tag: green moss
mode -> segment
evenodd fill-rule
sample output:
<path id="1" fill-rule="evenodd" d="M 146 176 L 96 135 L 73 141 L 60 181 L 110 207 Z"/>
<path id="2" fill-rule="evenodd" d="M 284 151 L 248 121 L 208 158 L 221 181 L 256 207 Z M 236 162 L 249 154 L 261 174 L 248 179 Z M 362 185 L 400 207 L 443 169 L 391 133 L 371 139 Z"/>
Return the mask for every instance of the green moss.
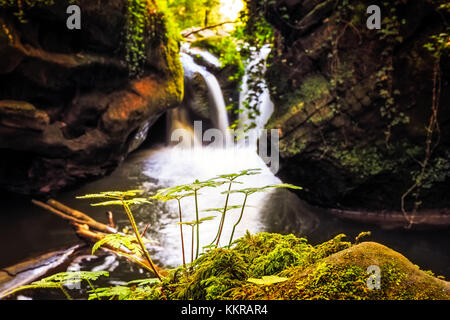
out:
<path id="1" fill-rule="evenodd" d="M 287 141 L 288 142 L 282 140 L 280 143 L 279 149 L 282 156 L 287 155 L 294 155 L 298 154 L 302 152 L 306 149 L 307 145 L 307 141 L 304 140 L 306 139 L 294 139 Z"/>
<path id="2" fill-rule="evenodd" d="M 379 174 L 386 171 L 397 173 L 412 164 L 412 159 L 421 156 L 423 149 L 407 141 L 393 141 L 388 147 L 382 142 L 378 144 L 374 143 L 367 146 L 347 146 L 341 143 L 336 142 L 331 139 L 328 146 L 322 148 L 322 151 L 326 152 L 331 159 L 335 161 L 341 166 L 346 168 L 350 171 L 357 174 L 362 179 Z"/>
<path id="3" fill-rule="evenodd" d="M 171 96 L 176 97 L 176 103 L 180 103 L 183 99 L 184 93 L 184 77 L 183 70 L 178 54 L 179 50 L 178 43 L 173 39 L 169 37 L 165 50 L 165 57 L 167 68 L 167 73 L 169 76 L 170 83 L 168 83 L 166 90 L 168 95 Z"/>
<path id="4" fill-rule="evenodd" d="M 243 299 L 250 300 L 257 299 L 320 300 L 324 299 L 343 300 L 366 300 L 443 299 L 450 299 L 450 283 L 435 277 L 431 271 L 424 272 L 399 253 L 375 242 L 364 242 L 356 245 L 343 240 L 345 235 L 341 234 L 326 242 L 315 246 L 307 243 L 306 239 L 288 235 L 262 233 L 251 235 L 247 233 L 243 238 L 238 239 L 232 249 L 213 249 L 201 256 L 188 269 L 180 268 L 170 271 L 170 275 L 160 283 L 150 285 L 144 281 L 144 286 L 123 287 L 117 292 L 109 295 L 113 297 L 120 294 L 127 299 L 200 299 Z M 366 269 L 372 265 L 380 266 L 380 289 L 370 289 L 366 283 L 370 275 Z M 280 277 L 281 282 L 266 284 L 257 284 L 249 278 L 259 278 L 264 275 Z M 356 239 L 359 241 L 363 234 Z"/>
<path id="5" fill-rule="evenodd" d="M 210 37 L 200 38 L 190 44 L 192 45 L 190 46 L 199 48 L 204 49 L 216 55 L 219 59 L 223 68 L 228 67 L 231 69 L 234 74 L 228 78 L 231 80 L 241 80 L 245 72 L 245 68 L 244 64 L 245 58 L 241 55 L 241 51 L 238 49 L 239 45 L 234 37 L 230 36 L 217 36 L 215 37 Z"/>
<path id="6" fill-rule="evenodd" d="M 370 146 L 368 147 L 353 147 L 349 149 L 336 149 L 332 150 L 331 155 L 334 158 L 339 161 L 340 165 L 347 168 L 351 171 L 359 174 L 361 178 L 365 178 L 369 176 L 376 175 L 384 171 L 393 170 L 397 162 L 384 159 L 384 158 L 378 147 L 374 146 Z"/>
<path id="7" fill-rule="evenodd" d="M 300 88 L 300 93 L 303 98 L 303 102 L 306 104 L 320 99 L 325 95 L 329 93 L 330 88 L 329 83 L 324 77 L 320 76 L 312 76 L 306 79 Z"/>
<path id="8" fill-rule="evenodd" d="M 226 299 L 287 299 L 292 300 L 315 299 L 357 300 L 364 299 L 402 299 L 450 299 L 450 284 L 437 278 L 430 272 L 424 272 L 400 254 L 380 244 L 372 242 L 363 242 L 359 244 L 352 244 L 344 240 L 345 235 L 341 234 L 326 242 L 315 246 L 307 243 L 306 239 L 288 235 L 262 233 L 251 235 L 247 233 L 243 238 L 238 239 L 232 249 L 214 249 L 207 252 L 194 262 L 187 270 L 181 267 L 170 272 L 170 276 L 161 283 L 136 287 L 132 290 L 124 288 L 120 290 L 126 295 L 126 299 Z M 370 289 L 366 283 L 370 275 L 366 269 L 371 265 L 380 266 L 381 289 Z M 255 283 L 249 278 L 260 278 L 265 275 L 281 277 L 281 282 L 263 285 Z"/>
<path id="9" fill-rule="evenodd" d="M 184 300 L 193 299 L 217 299 L 227 290 L 231 287 L 237 286 L 243 282 L 248 278 L 248 265 L 244 260 L 243 256 L 237 251 L 226 249 L 215 249 L 197 259 L 192 266 L 194 271 L 190 272 L 182 270 L 183 274 L 178 279 L 174 279 L 166 284 L 164 291 L 170 299 L 180 299 Z"/>
<path id="10" fill-rule="evenodd" d="M 330 94 L 330 82 L 322 76 L 314 75 L 307 78 L 302 84 L 299 89 L 293 89 L 285 80 L 279 79 L 285 77 L 279 77 L 280 71 L 272 76 L 270 70 L 268 74 L 271 92 L 271 95 L 275 98 L 277 106 L 273 115 L 266 126 L 273 127 L 277 124 L 286 122 L 294 114 L 300 112 L 304 112 L 311 122 L 318 122 L 326 120 L 334 116 L 334 112 L 330 112 L 326 107 L 325 101 Z M 277 77 L 277 79 L 272 78 Z"/>

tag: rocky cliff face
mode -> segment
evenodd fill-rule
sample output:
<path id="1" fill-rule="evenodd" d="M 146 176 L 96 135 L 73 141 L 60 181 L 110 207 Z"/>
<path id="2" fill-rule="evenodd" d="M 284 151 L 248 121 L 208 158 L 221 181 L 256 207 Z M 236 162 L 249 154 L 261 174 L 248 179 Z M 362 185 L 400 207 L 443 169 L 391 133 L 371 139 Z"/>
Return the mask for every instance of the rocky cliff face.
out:
<path id="1" fill-rule="evenodd" d="M 324 0 L 296 1 L 281 1 L 265 8 L 266 18 L 277 30 L 275 53 L 267 76 L 276 110 L 269 124 L 269 128 L 278 128 L 281 134 L 281 178 L 304 187 L 303 198 L 324 207 L 362 209 L 400 209 L 403 195 L 405 209 L 449 207 L 450 151 L 450 92 L 449 88 L 450 62 L 448 51 L 448 10 L 439 7 L 442 1 L 334 1 Z M 370 30 L 366 27 L 367 7 L 377 3 L 381 9 L 381 30 Z"/>
<path id="2" fill-rule="evenodd" d="M 137 145 L 136 140 L 166 110 L 179 104 L 183 95 L 183 73 L 178 57 L 178 46 L 167 34 L 165 18 L 156 7 L 148 8 L 148 15 L 151 21 L 158 21 L 146 43 L 146 57 L 141 78 L 132 79 L 129 75 L 129 68 L 124 58 L 124 29 L 127 22 L 127 0 L 104 0 L 98 1 L 78 0 L 82 13 L 82 30 L 69 30 L 66 26 L 68 1 L 59 1 L 54 4 L 44 4 L 28 7 L 24 2 L 24 22 L 19 21 L 15 14 L 18 10 L 17 6 L 2 5 L 0 12 L 0 187 L 18 192 L 35 194 L 51 192 L 85 179 L 110 173 Z"/>

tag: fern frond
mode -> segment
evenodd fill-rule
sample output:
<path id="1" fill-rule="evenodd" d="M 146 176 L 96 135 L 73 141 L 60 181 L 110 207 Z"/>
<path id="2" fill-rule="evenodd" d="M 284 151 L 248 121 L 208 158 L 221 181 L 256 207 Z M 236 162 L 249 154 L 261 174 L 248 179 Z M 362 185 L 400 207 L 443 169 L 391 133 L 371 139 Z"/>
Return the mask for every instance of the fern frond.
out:
<path id="1" fill-rule="evenodd" d="M 97 280 L 100 276 L 109 276 L 109 272 L 105 271 L 75 271 L 71 272 L 64 272 L 58 273 L 34 282 L 28 285 L 22 286 L 5 294 L 5 295 L 0 298 L 16 293 L 20 291 L 31 289 L 52 288 L 59 288 L 65 292 L 62 286 L 66 284 L 72 284 L 79 283 L 84 280 L 88 282 Z M 67 297 L 70 298 L 70 296 Z"/>
<path id="2" fill-rule="evenodd" d="M 141 190 L 129 190 L 125 191 L 108 191 L 102 192 L 95 194 L 87 194 L 83 196 L 81 196 L 75 197 L 78 199 L 102 198 L 109 198 L 118 199 L 128 197 L 133 197 L 137 195 L 141 194 L 145 191 Z"/>
<path id="3" fill-rule="evenodd" d="M 143 254 L 142 250 L 137 240 L 134 236 L 130 236 L 118 234 L 111 234 L 106 236 L 94 244 L 92 251 L 92 255 L 102 246 L 106 244 L 111 246 L 116 249 L 118 249 L 123 246 L 125 247 L 136 255 L 140 256 L 144 255 Z"/>
<path id="4" fill-rule="evenodd" d="M 251 278 L 247 279 L 247 281 L 255 284 L 262 285 L 269 285 L 277 283 L 284 282 L 288 280 L 288 278 L 284 277 L 274 276 L 276 275 L 272 275 L 270 276 L 263 276 L 262 279 L 255 278 Z"/>
<path id="5" fill-rule="evenodd" d="M 217 212 L 222 213 L 224 212 L 224 208 L 223 207 L 221 208 L 212 208 L 204 210 L 202 211 L 205 212 Z M 231 210 L 242 208 L 242 205 L 235 205 L 231 206 L 227 206 L 227 213 Z"/>
<path id="6" fill-rule="evenodd" d="M 150 202 L 145 198 L 132 198 L 134 199 L 122 200 L 115 200 L 107 201 L 99 203 L 91 204 L 91 206 L 101 206 L 118 205 L 122 206 L 125 202 L 126 205 L 134 205 L 149 204 Z"/>
<path id="7" fill-rule="evenodd" d="M 183 225 L 194 226 L 198 224 L 202 224 L 204 222 L 215 219 L 217 217 L 215 216 L 210 216 L 202 218 L 197 221 L 197 220 L 187 222 L 177 223 L 179 226 L 180 224 Z"/>

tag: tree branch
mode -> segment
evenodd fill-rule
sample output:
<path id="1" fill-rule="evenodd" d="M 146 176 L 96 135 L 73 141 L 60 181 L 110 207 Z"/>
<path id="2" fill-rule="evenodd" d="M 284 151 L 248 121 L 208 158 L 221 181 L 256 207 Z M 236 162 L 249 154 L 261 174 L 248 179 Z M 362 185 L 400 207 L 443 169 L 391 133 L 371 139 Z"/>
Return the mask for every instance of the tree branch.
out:
<path id="1" fill-rule="evenodd" d="M 182 33 L 182 36 L 186 38 L 192 35 L 200 32 L 206 30 L 211 29 L 227 24 L 233 24 L 238 22 L 236 21 L 226 21 L 228 22 L 224 22 L 217 24 L 209 26 L 206 26 L 193 31 L 191 31 L 187 33 Z"/>

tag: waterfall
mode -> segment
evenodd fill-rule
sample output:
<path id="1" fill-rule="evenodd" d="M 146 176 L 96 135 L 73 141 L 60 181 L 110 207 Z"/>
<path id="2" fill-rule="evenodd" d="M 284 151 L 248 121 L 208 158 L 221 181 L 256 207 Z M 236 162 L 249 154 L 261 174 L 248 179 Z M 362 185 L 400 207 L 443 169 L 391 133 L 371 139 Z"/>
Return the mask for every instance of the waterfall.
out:
<path id="1" fill-rule="evenodd" d="M 212 103 L 212 120 L 216 128 L 220 130 L 224 136 L 226 141 L 225 142 L 231 141 L 231 135 L 229 131 L 229 121 L 223 94 L 219 83 L 216 77 L 208 71 L 207 71 L 205 67 L 198 65 L 188 53 L 180 52 L 180 57 L 186 77 L 192 78 L 195 73 L 201 74 L 206 84 L 208 90 L 208 94 Z M 208 60 L 212 60 L 210 56 Z"/>
<path id="2" fill-rule="evenodd" d="M 241 92 L 239 98 L 239 109 L 243 110 L 239 116 L 239 129 L 243 132 L 244 129 L 252 125 L 251 129 L 246 131 L 243 138 L 237 143 L 238 147 L 248 147 L 256 151 L 257 148 L 257 142 L 261 135 L 262 130 L 273 112 L 274 106 L 270 98 L 270 94 L 264 78 L 261 75 L 265 74 L 266 66 L 266 61 L 271 51 L 271 45 L 265 45 L 259 50 L 253 48 L 251 56 L 248 60 L 241 87 Z M 194 48 L 190 48 L 189 44 L 184 43 L 180 55 L 180 59 L 183 66 L 186 78 L 192 79 L 195 74 L 199 74 L 204 80 L 206 84 L 211 105 L 212 120 L 215 127 L 220 130 L 225 137 L 225 142 L 227 146 L 233 140 L 230 133 L 228 116 L 226 106 L 221 88 L 217 78 L 204 67 L 198 64 L 194 60 L 193 56 L 199 56 L 205 63 L 220 69 L 221 63 L 214 55 L 205 50 Z M 250 97 L 255 93 L 253 88 L 249 84 L 250 80 L 257 84 L 259 95 L 256 101 L 251 101 L 252 106 L 260 113 L 254 117 L 249 116 L 249 109 L 245 107 L 245 103 L 251 99 Z M 256 76 L 254 69 L 259 69 Z"/>
<path id="3" fill-rule="evenodd" d="M 229 143 L 231 136 L 226 108 L 221 88 L 215 76 L 194 61 L 193 56 L 200 55 L 201 59 L 206 63 L 218 66 L 218 61 L 214 61 L 214 56 L 201 50 L 190 49 L 186 45 L 180 55 L 186 80 L 192 79 L 197 73 L 205 80 L 210 100 L 210 112 L 213 125 L 227 136 L 227 148 L 217 146 L 212 143 L 204 147 L 200 141 L 207 141 L 208 129 L 203 135 L 204 140 L 199 139 L 203 131 L 198 129 L 198 123 L 193 123 L 189 117 L 189 110 L 186 106 L 190 101 L 186 100 L 183 106 L 168 112 L 168 128 L 172 142 L 182 138 L 183 143 L 158 150 L 147 160 L 144 174 L 150 177 L 157 177 L 158 186 L 165 187 L 191 183 L 196 179 L 203 181 L 224 174 L 234 173 L 252 168 L 260 168 L 261 174 L 241 177 L 233 189 L 241 189 L 250 187 L 257 188 L 282 182 L 273 174 L 272 165 L 269 169 L 267 160 L 256 146 L 260 131 L 255 129 L 263 129 L 274 108 L 263 78 L 258 80 L 264 90 L 258 101 L 259 116 L 255 119 L 242 118 L 245 122 L 256 121 L 257 125 L 251 132 L 257 132 L 251 146 Z M 179 237 L 179 228 L 173 218 L 177 216 L 178 208 L 176 203 L 167 203 L 167 210 L 173 214 L 161 218 L 162 226 L 158 229 L 160 245 L 165 249 L 155 252 L 156 258 L 176 266 L 181 263 L 179 254 L 180 250 L 180 242 L 171 240 Z M 265 205 L 271 194 L 262 192 L 253 195 L 247 200 L 245 214 L 236 229 L 235 238 L 242 236 L 249 230 L 253 233 L 263 231 L 265 227 L 262 214 Z M 204 188 L 198 201 L 201 217 L 206 216 L 205 210 L 223 207 L 227 185 L 214 188 Z M 211 243 L 217 232 L 217 227 L 221 218 L 219 214 L 212 220 L 201 224 L 200 248 Z M 250 60 L 247 68 L 245 81 L 240 99 L 242 108 L 242 101 L 251 94 L 251 90 L 245 87 L 252 74 L 250 68 L 258 63 L 264 62 L 270 51 L 270 47 L 265 47 L 253 57 L 256 61 Z M 240 212 L 229 208 L 223 230 L 223 239 L 229 239 Z M 181 203 L 184 221 L 190 221 L 195 219 L 196 206 L 192 200 L 186 199 Z M 229 200 L 230 207 L 242 204 L 243 194 L 233 194 Z M 190 243 L 190 233 L 184 232 L 184 244 Z M 194 146 L 188 145 L 194 140 Z M 185 99 L 191 99 L 188 94 Z M 227 240 L 222 240 L 222 246 Z"/>
<path id="4" fill-rule="evenodd" d="M 264 75 L 266 68 L 266 61 L 271 51 L 271 45 L 264 45 L 259 51 L 253 50 L 249 60 L 243 77 L 239 102 L 239 108 L 244 111 L 240 113 L 239 120 L 239 127 L 242 131 L 247 126 L 254 124 L 254 128 L 249 130 L 247 134 L 249 140 L 249 146 L 252 148 L 256 148 L 257 141 L 260 137 L 259 131 L 264 128 L 274 110 L 274 105 L 270 98 L 270 94 L 265 79 L 262 77 L 254 78 L 251 80 L 256 82 L 261 92 L 257 101 L 251 101 L 254 105 L 256 102 L 256 109 L 260 112 L 254 119 L 250 119 L 249 114 L 249 110 L 245 106 L 245 102 L 249 101 L 253 90 L 249 86 L 249 81 L 252 76 L 253 69 L 258 68 L 258 64 L 262 64 L 262 72 L 258 72 L 259 75 Z"/>

